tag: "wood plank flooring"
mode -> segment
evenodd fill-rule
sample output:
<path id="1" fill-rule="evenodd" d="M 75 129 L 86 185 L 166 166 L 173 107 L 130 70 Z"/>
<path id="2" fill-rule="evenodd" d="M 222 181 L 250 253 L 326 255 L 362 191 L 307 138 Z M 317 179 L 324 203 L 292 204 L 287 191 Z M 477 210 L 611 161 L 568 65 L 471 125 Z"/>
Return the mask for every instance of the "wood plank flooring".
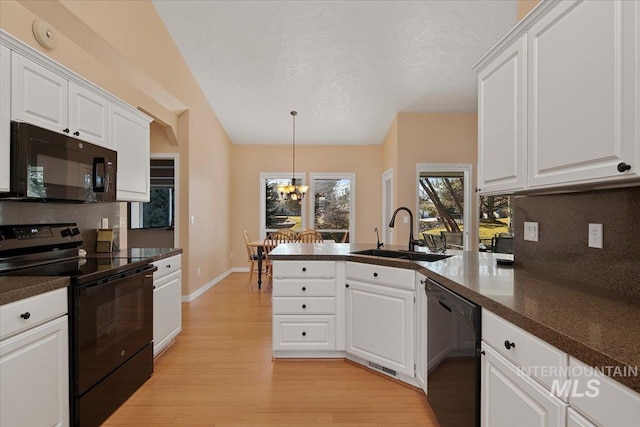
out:
<path id="1" fill-rule="evenodd" d="M 183 330 L 172 347 L 156 359 L 154 375 L 106 421 L 105 426 L 152 426 L 177 425 L 200 426 L 383 426 L 439 426 L 422 392 L 395 382 L 344 360 L 273 360 L 271 346 L 271 293 L 247 285 L 248 273 L 234 273 L 191 303 L 183 304 Z"/>

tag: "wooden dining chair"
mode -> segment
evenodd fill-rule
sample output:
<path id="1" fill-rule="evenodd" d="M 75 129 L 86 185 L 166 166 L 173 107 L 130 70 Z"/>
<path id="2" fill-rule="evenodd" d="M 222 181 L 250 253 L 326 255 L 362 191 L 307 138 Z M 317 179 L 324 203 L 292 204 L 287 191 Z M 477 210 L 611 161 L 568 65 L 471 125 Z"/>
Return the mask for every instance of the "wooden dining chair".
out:
<path id="1" fill-rule="evenodd" d="M 278 243 L 290 243 L 296 241 L 296 233 L 290 230 L 284 231 L 286 230 L 278 230 L 269 234 L 267 237 L 274 241 Z"/>
<path id="2" fill-rule="evenodd" d="M 282 228 L 284 229 L 280 229 L 273 233 L 277 233 L 280 235 L 287 235 L 290 239 L 292 241 L 296 241 L 298 233 L 295 231 L 289 228 Z"/>
<path id="3" fill-rule="evenodd" d="M 252 283 L 253 275 L 256 272 L 258 272 L 258 262 L 261 256 L 257 254 L 257 248 L 250 246 L 251 239 L 249 237 L 248 233 L 245 229 L 243 232 L 247 253 L 248 262 L 250 263 L 249 274 L 249 283 Z M 264 266 L 263 269 L 264 272 Z"/>
<path id="4" fill-rule="evenodd" d="M 343 236 L 341 240 L 341 243 L 347 243 L 348 241 L 349 231 L 346 231 Z"/>
<path id="5" fill-rule="evenodd" d="M 320 243 L 325 242 L 320 232 L 316 230 L 311 229 L 301 231 L 298 235 L 298 241 L 302 243 Z"/>
<path id="6" fill-rule="evenodd" d="M 263 264 L 265 267 L 265 275 L 268 281 L 268 287 L 269 291 L 272 287 L 273 273 L 273 266 L 272 262 L 269 257 L 269 253 L 277 246 L 282 243 L 288 243 L 293 242 L 287 233 L 282 233 L 280 229 L 277 231 L 267 235 L 263 243 L 263 252 L 264 260 Z"/>

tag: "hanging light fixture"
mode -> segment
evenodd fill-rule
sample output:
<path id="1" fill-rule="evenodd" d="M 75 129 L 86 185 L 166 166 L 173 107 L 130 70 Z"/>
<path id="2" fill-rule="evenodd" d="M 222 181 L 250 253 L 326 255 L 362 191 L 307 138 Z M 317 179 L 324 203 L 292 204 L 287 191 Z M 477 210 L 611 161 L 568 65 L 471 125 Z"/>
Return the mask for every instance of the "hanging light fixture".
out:
<path id="1" fill-rule="evenodd" d="M 308 186 L 304 185 L 296 185 L 295 170 L 295 120 L 297 113 L 296 111 L 291 111 L 290 113 L 293 119 L 293 154 L 292 177 L 289 185 L 281 184 L 276 187 L 278 193 L 281 200 L 302 200 L 309 188 Z"/>

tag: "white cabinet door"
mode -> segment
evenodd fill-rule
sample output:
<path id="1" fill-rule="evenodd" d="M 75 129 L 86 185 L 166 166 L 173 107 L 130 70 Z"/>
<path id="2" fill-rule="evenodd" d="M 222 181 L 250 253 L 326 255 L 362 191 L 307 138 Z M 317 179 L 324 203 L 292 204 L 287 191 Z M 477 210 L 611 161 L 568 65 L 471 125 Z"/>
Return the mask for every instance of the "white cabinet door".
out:
<path id="1" fill-rule="evenodd" d="M 13 120 L 27 122 L 53 131 L 69 133 L 68 124 L 68 82 L 65 78 L 14 52 L 11 57 L 12 72 L 11 77 L 12 82 L 11 99 L 11 116 Z"/>
<path id="2" fill-rule="evenodd" d="M 557 185 L 595 182 L 638 177 L 637 151 L 638 147 L 636 124 L 637 120 L 637 75 L 635 58 L 637 46 L 637 3 L 619 0 L 603 1 L 581 1 L 573 0 L 560 3 L 531 27 L 528 36 L 528 181 L 531 188 Z M 619 172 L 617 167 L 621 163 L 630 164 L 630 170 Z"/>
<path id="3" fill-rule="evenodd" d="M 569 407 L 568 412 L 567 427 L 596 427 L 596 425 L 592 423 L 580 414 L 573 409 L 574 408 Z M 636 421 L 638 420 L 633 420 Z"/>
<path id="4" fill-rule="evenodd" d="M 1 426 L 69 426 L 69 384 L 68 361 L 68 334 L 67 315 L 0 342 L 0 422 Z"/>
<path id="5" fill-rule="evenodd" d="M 5 192 L 10 190 L 10 162 L 9 158 L 10 152 L 10 143 L 11 95 L 11 52 L 6 46 L 0 46 L 0 192 Z"/>
<path id="6" fill-rule="evenodd" d="M 557 427 L 565 427 L 567 405 L 521 371 L 517 367 L 494 351 L 486 344 L 482 342 L 482 349 L 484 353 L 482 357 L 481 390 L 481 426 L 486 427 Z"/>
<path id="7" fill-rule="evenodd" d="M 526 51 L 526 34 L 517 40 L 482 70 L 478 76 L 478 147 L 479 151 L 478 168 L 478 187 L 481 194 L 503 193 L 509 191 L 525 189 L 525 146 L 526 130 L 525 126 L 526 108 L 526 83 L 525 79 Z"/>
<path id="8" fill-rule="evenodd" d="M 414 376 L 414 292 L 390 287 L 349 280 L 346 297 L 346 352 L 412 377 Z"/>
<path id="9" fill-rule="evenodd" d="M 426 278 L 424 275 L 417 273 L 416 276 L 416 329 L 416 337 L 415 341 L 416 351 L 415 350 L 416 358 L 416 380 L 426 394 L 427 392 L 427 305 L 427 298 L 425 290 Z"/>
<path id="10" fill-rule="evenodd" d="M 153 297 L 154 299 L 153 322 L 154 358 L 181 332 L 181 270 L 179 270 L 154 282 L 154 292 Z"/>
<path id="11" fill-rule="evenodd" d="M 110 101 L 109 106 L 109 121 L 110 125 L 108 133 L 111 141 L 111 146 L 118 152 L 117 165 L 117 201 L 133 201 L 148 202 L 150 195 L 150 145 L 149 122 L 134 110 L 127 109 Z"/>
<path id="12" fill-rule="evenodd" d="M 69 86 L 69 128 L 72 135 L 77 138 L 105 147 L 109 147 L 109 142 L 107 138 L 108 108 L 108 101 L 103 97 L 70 81 Z"/>

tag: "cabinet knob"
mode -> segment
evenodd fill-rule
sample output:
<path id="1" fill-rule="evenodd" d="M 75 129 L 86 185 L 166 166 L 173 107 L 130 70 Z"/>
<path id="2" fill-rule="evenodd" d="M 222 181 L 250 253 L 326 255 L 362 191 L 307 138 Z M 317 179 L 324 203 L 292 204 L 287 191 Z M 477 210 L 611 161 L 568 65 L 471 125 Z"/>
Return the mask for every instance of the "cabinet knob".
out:
<path id="1" fill-rule="evenodd" d="M 345 287 L 348 288 L 349 288 L 350 285 L 349 284 L 345 284 Z"/>
<path id="2" fill-rule="evenodd" d="M 306 309 L 306 304 L 303 304 L 302 307 L 304 309 Z"/>
<path id="3" fill-rule="evenodd" d="M 73 135 L 78 136 L 80 135 L 79 132 L 80 131 L 75 131 L 73 134 Z"/>
<path id="4" fill-rule="evenodd" d="M 306 291 L 306 287 L 302 287 L 302 291 Z"/>
<path id="5" fill-rule="evenodd" d="M 378 277 L 378 273 L 376 272 L 374 272 L 373 275 L 374 277 Z"/>
<path id="6" fill-rule="evenodd" d="M 509 350 L 512 348 L 516 348 L 514 347 L 516 346 L 514 342 L 510 342 L 509 340 L 505 340 L 504 344 L 506 349 Z"/>
<path id="7" fill-rule="evenodd" d="M 29 319 L 31 316 L 30 312 L 26 312 L 22 314 L 21 313 L 20 317 L 25 320 Z"/>
<path id="8" fill-rule="evenodd" d="M 155 290 L 156 289 L 156 285 L 153 285 L 153 289 Z"/>
<path id="9" fill-rule="evenodd" d="M 165 268 L 171 268 L 171 265 L 169 264 L 165 266 L 167 267 Z"/>
<path id="10" fill-rule="evenodd" d="M 631 169 L 631 165 L 628 164 L 624 162 L 622 162 L 617 165 L 617 170 L 621 173 L 625 172 Z"/>
<path id="11" fill-rule="evenodd" d="M 63 128 L 63 132 L 68 134 L 70 131 L 68 128 L 65 128 L 64 130 Z"/>
<path id="12" fill-rule="evenodd" d="M 303 267 L 302 270 L 304 272 L 308 271 L 307 270 L 306 267 Z"/>
<path id="13" fill-rule="evenodd" d="M 426 279 L 421 279 L 420 282 L 420 284 L 425 285 L 427 283 Z"/>
<path id="14" fill-rule="evenodd" d="M 481 188 L 475 188 L 475 192 L 480 192 L 481 190 Z"/>
<path id="15" fill-rule="evenodd" d="M 306 336 L 306 332 L 302 332 L 302 335 L 303 337 Z"/>

